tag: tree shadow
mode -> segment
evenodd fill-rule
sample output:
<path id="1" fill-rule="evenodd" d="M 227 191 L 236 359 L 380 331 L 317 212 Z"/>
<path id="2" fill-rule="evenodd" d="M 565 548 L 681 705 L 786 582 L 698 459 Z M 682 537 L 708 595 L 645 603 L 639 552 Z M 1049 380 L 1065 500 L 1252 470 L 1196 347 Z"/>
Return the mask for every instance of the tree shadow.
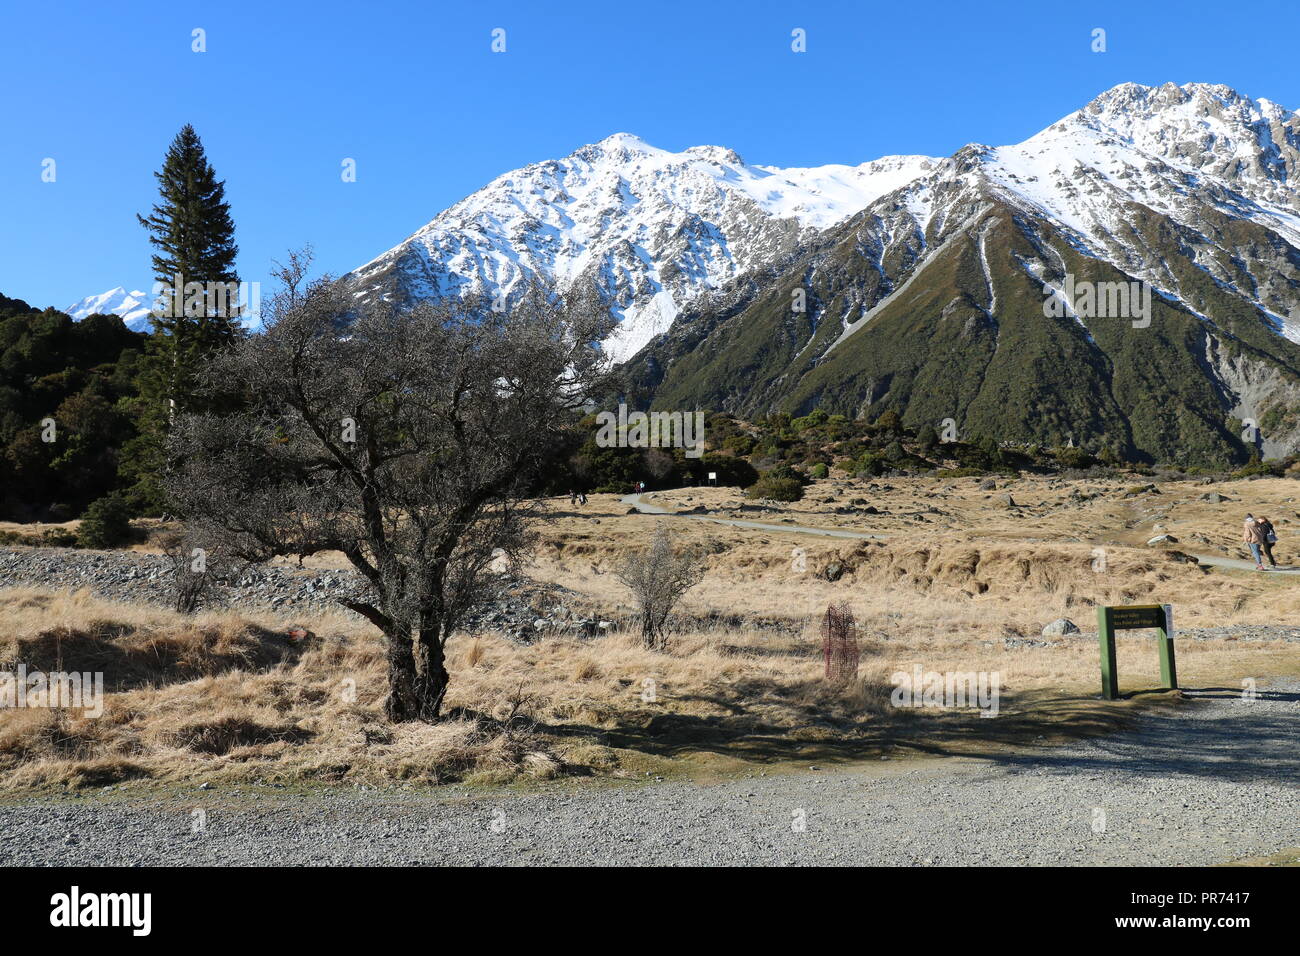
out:
<path id="1" fill-rule="evenodd" d="M 290 641 L 286 634 L 247 623 L 236 636 L 227 635 L 212 627 L 195 627 L 180 631 L 155 634 L 115 622 L 95 622 L 84 628 L 55 627 L 30 637 L 16 639 L 10 659 L 0 663 L 0 669 L 13 672 L 22 664 L 29 673 L 103 673 L 104 691 L 112 692 L 182 682 L 237 669 L 259 671 L 299 659 L 303 646 Z"/>
<path id="2" fill-rule="evenodd" d="M 1093 696 L 1002 695 L 999 716 L 986 719 L 974 711 L 895 709 L 849 716 L 833 715 L 790 699 L 784 712 L 767 717 L 752 713 L 742 699 L 704 694 L 673 699 L 684 704 L 704 704 L 722 713 L 704 714 L 663 710 L 638 721 L 626 720 L 613 728 L 571 723 L 537 725 L 537 731 L 563 738 L 598 738 L 608 746 L 666 759 L 704 753 L 763 764 L 793 761 L 850 762 L 904 755 L 978 758 L 1017 771 L 1035 768 L 1054 773 L 1117 771 L 1165 778 L 1191 776 L 1238 781 L 1300 781 L 1300 748 L 1295 745 L 1300 719 L 1244 701 L 1229 714 L 1197 708 L 1196 700 L 1217 701 L 1241 697 L 1240 692 L 1218 687 L 1187 692 L 1194 700 L 1181 700 L 1169 692 L 1133 692 L 1125 702 L 1104 702 Z M 1260 691 L 1258 701 L 1296 702 L 1300 693 Z M 777 690 L 752 680 L 753 693 Z M 1150 693 L 1164 698 L 1140 703 Z"/>

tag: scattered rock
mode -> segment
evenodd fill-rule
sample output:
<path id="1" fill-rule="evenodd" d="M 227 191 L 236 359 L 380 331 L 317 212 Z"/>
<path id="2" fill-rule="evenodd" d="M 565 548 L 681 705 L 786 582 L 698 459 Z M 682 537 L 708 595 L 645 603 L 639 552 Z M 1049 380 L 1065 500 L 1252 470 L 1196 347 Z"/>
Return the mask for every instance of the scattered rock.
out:
<path id="1" fill-rule="evenodd" d="M 1080 628 L 1073 622 L 1067 618 L 1060 618 L 1046 625 L 1041 631 L 1041 635 L 1045 637 L 1058 636 L 1080 633 Z"/>
<path id="2" fill-rule="evenodd" d="M 1146 543 L 1148 547 L 1154 547 L 1167 544 L 1172 544 L 1177 543 L 1178 539 L 1174 536 L 1170 534 L 1161 534 L 1149 539 Z"/>
<path id="3" fill-rule="evenodd" d="M 838 561 L 833 561 L 826 566 L 823 572 L 823 576 L 827 581 L 832 582 L 838 581 L 844 574 L 846 569 L 843 563 Z"/>

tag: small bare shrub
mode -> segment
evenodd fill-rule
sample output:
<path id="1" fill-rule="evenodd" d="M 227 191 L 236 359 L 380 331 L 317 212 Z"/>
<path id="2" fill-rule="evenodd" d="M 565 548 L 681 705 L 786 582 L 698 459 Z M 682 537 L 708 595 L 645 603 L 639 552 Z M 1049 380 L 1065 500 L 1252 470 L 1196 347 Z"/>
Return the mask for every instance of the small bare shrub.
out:
<path id="1" fill-rule="evenodd" d="M 644 647 L 654 650 L 665 650 L 667 642 L 665 627 L 671 611 L 685 593 L 701 581 L 704 571 L 703 554 L 698 548 L 675 548 L 671 534 L 662 524 L 655 530 L 649 549 L 626 557 L 616 571 L 616 576 L 629 588 L 641 611 L 641 636 Z"/>
<path id="2" fill-rule="evenodd" d="M 221 550 L 202 547 L 189 533 L 168 532 L 157 540 L 171 572 L 175 611 L 185 614 L 192 614 L 203 604 L 205 595 L 210 594 L 215 583 L 220 580 L 229 580 L 236 576 Z"/>

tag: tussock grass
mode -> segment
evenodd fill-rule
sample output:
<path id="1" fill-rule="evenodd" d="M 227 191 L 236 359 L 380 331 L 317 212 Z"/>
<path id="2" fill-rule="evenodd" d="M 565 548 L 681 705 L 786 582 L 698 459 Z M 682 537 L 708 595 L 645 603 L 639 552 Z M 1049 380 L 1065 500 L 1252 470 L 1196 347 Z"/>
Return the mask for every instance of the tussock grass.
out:
<path id="1" fill-rule="evenodd" d="M 634 634 L 615 633 L 594 641 L 555 637 L 525 648 L 493 635 L 456 637 L 448 650 L 453 679 L 446 720 L 436 725 L 388 723 L 381 713 L 386 674 L 380 635 L 343 617 L 309 622 L 317 638 L 299 647 L 287 643 L 284 621 L 249 622 L 233 615 L 200 616 L 192 622 L 170 612 L 107 604 L 84 594 L 64 595 L 14 588 L 0 593 L 0 612 L 16 622 L 0 645 L 0 657 L 39 669 L 110 670 L 104 713 L 96 720 L 76 711 L 0 710 L 0 779 L 6 787 L 82 786 L 129 779 L 294 782 L 496 782 L 569 773 L 630 773 L 624 763 L 642 753 L 669 754 L 682 746 L 746 746 L 746 738 L 819 739 L 833 724 L 846 737 L 859 733 L 883 711 L 878 678 L 835 689 L 822 684 L 819 648 L 799 634 L 778 639 L 720 629 L 676 635 L 669 654 L 646 651 Z"/>
<path id="2" fill-rule="evenodd" d="M 1003 509 L 973 480 L 889 480 L 894 490 L 871 492 L 852 482 L 817 483 L 794 507 L 736 517 L 886 531 L 888 542 L 858 542 L 676 521 L 673 532 L 708 547 L 707 575 L 686 597 L 667 654 L 646 651 L 636 635 L 616 629 L 596 639 L 549 635 L 526 647 L 492 634 L 455 635 L 447 649 L 452 680 L 443 723 L 391 725 L 382 716 L 386 664 L 379 633 L 342 612 L 306 620 L 275 614 L 204 613 L 189 619 L 166 610 L 32 588 L 0 589 L 0 667 L 104 671 L 108 693 L 103 717 L 89 720 L 76 712 L 0 711 L 0 787 L 88 786 L 129 779 L 395 784 L 490 783 L 573 774 L 637 775 L 707 758 L 723 763 L 853 758 L 908 744 L 931 753 L 946 740 L 982 744 L 1040 738 L 1044 721 L 1100 733 L 1112 730 L 1115 705 L 1098 705 L 1096 641 L 1076 635 L 1026 647 L 1048 621 L 1065 616 L 1091 631 L 1097 604 L 1173 603 L 1179 627 L 1282 623 L 1300 619 L 1300 586 L 1285 576 L 1203 570 L 1163 551 L 1136 546 L 1157 522 L 1173 530 L 1187 551 L 1229 550 L 1246 490 L 1282 528 L 1292 484 L 1267 481 L 1227 483 L 1228 506 L 1201 501 L 1208 486 L 1164 481 L 1160 492 L 1122 500 L 1123 482 L 1023 480 L 1011 484 L 1020 514 Z M 586 512 L 557 515 L 528 574 L 576 591 L 575 601 L 617 621 L 634 610 L 611 571 L 624 556 L 642 546 L 656 519 L 629 515 L 613 496 L 594 496 Z M 998 671 L 1005 689 L 1002 720 L 978 720 L 973 713 L 931 717 L 889 707 L 889 674 L 917 666 L 934 671 Z M 1296 644 L 1254 644 L 1227 639 L 1177 643 L 1183 686 L 1238 686 L 1241 678 L 1300 673 Z M 859 679 L 843 687 L 825 684 L 817 624 L 827 605 L 842 600 L 854 610 L 864 651 Z M 1121 688 L 1154 687 L 1159 671 L 1153 643 L 1139 631 L 1119 637 Z M 655 497 L 665 505 L 725 507 L 733 491 L 692 489 Z M 890 513 L 879 519 L 837 514 L 831 505 L 859 495 Z M 304 626 L 317 637 L 296 645 L 285 638 L 290 626 Z"/>

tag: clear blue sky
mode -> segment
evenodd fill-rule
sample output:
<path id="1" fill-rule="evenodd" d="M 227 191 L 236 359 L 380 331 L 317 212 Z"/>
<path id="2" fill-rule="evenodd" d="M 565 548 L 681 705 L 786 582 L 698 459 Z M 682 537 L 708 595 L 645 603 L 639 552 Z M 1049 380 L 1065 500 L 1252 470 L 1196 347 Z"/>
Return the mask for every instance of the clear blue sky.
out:
<path id="1" fill-rule="evenodd" d="M 5 0 L 0 22 L 0 293 L 59 308 L 117 285 L 150 290 L 149 245 L 134 217 L 154 202 L 153 171 L 181 125 L 193 122 L 229 192 L 244 278 L 265 280 L 270 261 L 291 247 L 314 243 L 319 268 L 339 275 L 395 245 L 447 206 L 504 172 L 625 130 L 674 151 L 695 144 L 726 144 L 752 163 L 786 166 L 860 162 L 891 153 L 949 154 L 970 141 L 998 144 L 1020 141 L 1118 82 L 1220 82 L 1293 108 L 1300 107 L 1299 12 L 1287 2 L 949 2 L 665 0 L 640 3 L 245 2 L 23 3 Z M 807 30 L 807 53 L 791 53 L 791 29 Z M 1091 53 L 1091 30 L 1106 29 L 1108 52 Z M 341 182 L 342 159 L 357 160 L 357 183 Z M 206 29 L 207 53 L 191 53 L 193 28 Z M 506 53 L 491 52 L 491 30 L 506 29 Z M 41 163 L 56 159 L 57 182 L 41 183 Z"/>

